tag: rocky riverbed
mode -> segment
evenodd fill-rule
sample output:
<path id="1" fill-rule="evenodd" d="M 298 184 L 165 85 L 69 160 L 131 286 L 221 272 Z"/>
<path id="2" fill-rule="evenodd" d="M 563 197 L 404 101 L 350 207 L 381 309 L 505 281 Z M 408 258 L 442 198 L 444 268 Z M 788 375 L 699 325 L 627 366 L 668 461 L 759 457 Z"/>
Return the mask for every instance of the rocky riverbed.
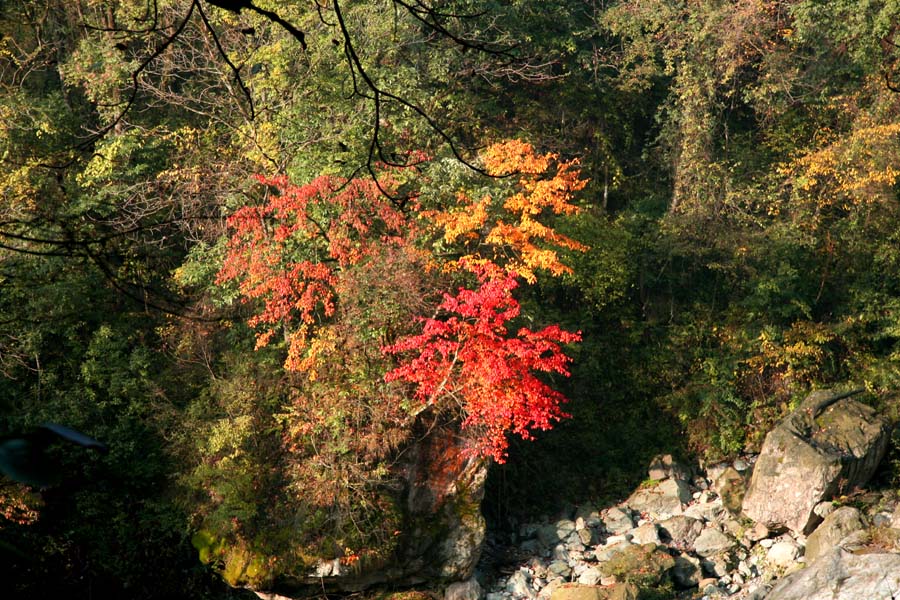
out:
<path id="1" fill-rule="evenodd" d="M 872 553 L 893 548 L 900 534 L 900 511 L 893 491 L 850 498 L 848 503 L 869 505 L 864 510 L 835 501 L 821 502 L 814 510 L 825 521 L 809 536 L 787 530 L 776 532 L 734 514 L 756 457 L 746 456 L 729 463 L 717 464 L 695 475 L 667 457 L 661 457 L 651 466 L 648 480 L 625 501 L 610 507 L 580 506 L 554 518 L 523 524 L 505 539 L 492 539 L 478 577 L 484 585 L 472 581 L 457 585 L 449 600 L 470 600 L 479 596 L 489 600 L 592 600 L 642 598 L 685 598 L 709 600 L 723 598 L 762 600 L 770 594 L 777 583 L 835 549 L 849 553 L 865 549 Z"/>
<path id="2" fill-rule="evenodd" d="M 900 504 L 895 490 L 861 491 L 884 455 L 890 427 L 873 409 L 848 398 L 852 395 L 826 392 L 813 393 L 793 414 L 768 435 L 761 453 L 702 468 L 679 464 L 669 456 L 658 456 L 649 467 L 646 481 L 625 500 L 612 506 L 579 506 L 554 517 L 520 525 L 506 537 L 491 539 L 476 577 L 447 588 L 444 600 L 634 600 L 683 598 L 708 600 L 727 598 L 750 600 L 871 600 L 900 598 Z"/>

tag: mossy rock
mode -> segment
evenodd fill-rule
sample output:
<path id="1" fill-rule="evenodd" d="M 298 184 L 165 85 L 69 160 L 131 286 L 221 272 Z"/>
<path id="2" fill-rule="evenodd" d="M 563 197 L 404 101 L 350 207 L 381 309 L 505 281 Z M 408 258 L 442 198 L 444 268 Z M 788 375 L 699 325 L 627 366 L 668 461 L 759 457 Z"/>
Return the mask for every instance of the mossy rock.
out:
<path id="1" fill-rule="evenodd" d="M 600 565 L 600 572 L 606 576 L 615 576 L 617 580 L 636 584 L 640 588 L 652 588 L 662 585 L 669 570 L 675 566 L 675 559 L 667 552 L 661 549 L 655 543 L 640 545 L 633 545 L 616 554 L 608 561 Z"/>
<path id="2" fill-rule="evenodd" d="M 194 534 L 191 539 L 192 544 L 197 551 L 201 562 L 205 564 L 210 564 L 222 557 L 225 550 L 225 543 L 223 539 L 216 536 L 209 530 L 203 529 Z"/>
<path id="3" fill-rule="evenodd" d="M 234 587 L 255 587 L 265 585 L 271 577 L 268 560 L 263 556 L 253 552 L 244 547 L 236 546 L 227 551 L 225 557 L 225 566 L 223 572 L 223 578 L 230 585 Z"/>
<path id="4" fill-rule="evenodd" d="M 722 500 L 724 508 L 733 516 L 740 515 L 745 494 L 747 483 L 745 478 L 742 474 L 732 467 L 727 467 L 715 482 L 716 490 Z"/>
<path id="5" fill-rule="evenodd" d="M 372 597 L 372 600 L 435 600 L 435 596 L 426 592 L 413 590 L 406 590 L 408 591 L 384 592 L 379 592 Z"/>
<path id="6" fill-rule="evenodd" d="M 620 583 L 613 586 L 604 586 L 568 583 L 558 586 L 552 593 L 549 600 L 641 600 L 643 596 L 637 586 L 632 583 Z"/>
<path id="7" fill-rule="evenodd" d="M 192 537 L 192 545 L 197 549 L 200 560 L 205 564 L 220 566 L 223 579 L 230 585 L 234 587 L 257 586 L 267 584 L 273 576 L 270 559 L 256 552 L 250 551 L 244 543 L 228 544 L 225 539 L 217 536 L 209 530 L 203 528 Z"/>

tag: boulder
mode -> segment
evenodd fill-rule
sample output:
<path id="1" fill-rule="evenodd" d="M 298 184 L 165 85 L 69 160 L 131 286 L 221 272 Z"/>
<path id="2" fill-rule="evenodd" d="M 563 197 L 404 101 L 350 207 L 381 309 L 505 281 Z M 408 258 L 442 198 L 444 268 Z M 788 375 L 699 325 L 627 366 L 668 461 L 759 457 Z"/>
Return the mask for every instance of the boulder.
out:
<path id="1" fill-rule="evenodd" d="M 684 549 L 693 547 L 693 544 L 704 528 L 702 521 L 685 515 L 676 515 L 659 523 L 659 527 L 661 535 L 669 540 L 672 545 Z"/>
<path id="2" fill-rule="evenodd" d="M 617 507 L 613 507 L 607 511 L 603 518 L 603 523 L 606 530 L 611 534 L 615 535 L 622 534 L 634 528 L 635 524 L 631 516 L 627 511 Z"/>
<path id="3" fill-rule="evenodd" d="M 685 508 L 683 514 L 689 517 L 708 522 L 715 522 L 721 519 L 725 511 L 721 498 L 717 498 L 709 502 L 694 504 Z"/>
<path id="4" fill-rule="evenodd" d="M 855 392 L 839 394 L 824 390 L 811 393 L 798 408 L 766 436 L 742 505 L 744 515 L 773 529 L 785 528 L 808 535 L 821 520 L 814 510 L 816 505 L 845 491 L 864 485 L 874 472 L 886 450 L 889 434 L 889 422 L 872 408 L 850 398 Z"/>
<path id="5" fill-rule="evenodd" d="M 637 600 L 639 596 L 639 591 L 635 585 L 628 583 L 616 584 L 612 586 L 585 585 L 579 584 L 569 583 L 560 585 L 554 589 L 550 596 L 550 600 Z"/>
<path id="6" fill-rule="evenodd" d="M 760 523 L 755 523 L 753 527 L 745 531 L 744 538 L 752 544 L 756 543 L 769 537 L 770 532 L 764 524 Z"/>
<path id="7" fill-rule="evenodd" d="M 701 567 L 703 572 L 708 575 L 717 579 L 727 576 L 734 570 L 739 562 L 736 557 L 733 551 L 727 550 L 701 559 Z"/>
<path id="8" fill-rule="evenodd" d="M 474 577 L 464 582 L 457 582 L 450 585 L 446 588 L 444 595 L 444 600 L 480 600 L 484 597 L 484 593 L 478 581 Z"/>
<path id="9" fill-rule="evenodd" d="M 633 545 L 616 554 L 608 561 L 599 566 L 601 574 L 605 576 L 614 576 L 617 581 L 632 582 L 640 588 L 644 588 L 657 586 L 662 581 L 666 574 L 675 564 L 673 557 L 655 544 L 646 544 L 642 545 Z"/>
<path id="10" fill-rule="evenodd" d="M 698 558 L 688 555 L 675 556 L 675 563 L 670 572 L 673 581 L 679 588 L 690 588 L 698 586 L 702 576 L 701 562 Z"/>
<path id="11" fill-rule="evenodd" d="M 690 474 L 688 470 L 680 464 L 674 460 L 670 453 L 665 455 L 658 455 L 652 459 L 648 469 L 648 477 L 652 480 L 662 480 L 667 478 L 682 479 L 687 479 Z"/>
<path id="12" fill-rule="evenodd" d="M 506 591 L 513 595 L 513 597 L 520 599 L 534 600 L 537 596 L 537 591 L 533 589 L 531 582 L 531 578 L 526 571 L 519 569 L 512 574 L 508 579 L 505 588 Z"/>
<path id="13" fill-rule="evenodd" d="M 591 566 L 584 570 L 578 577 L 578 583 L 588 585 L 595 585 L 600 582 L 602 575 L 600 571 L 597 567 Z"/>
<path id="14" fill-rule="evenodd" d="M 865 529 L 866 525 L 859 510 L 848 505 L 837 509 L 830 513 L 825 519 L 807 539 L 805 555 L 808 561 L 812 561 L 823 555 L 840 544 L 842 540 L 852 533 Z"/>
<path id="15" fill-rule="evenodd" d="M 781 569 L 788 569 L 794 566 L 801 553 L 799 546 L 795 542 L 788 540 L 785 540 L 774 543 L 768 550 L 766 556 L 766 562 L 772 566 Z"/>
<path id="16" fill-rule="evenodd" d="M 766 600 L 890 600 L 896 598 L 900 589 L 900 554 L 854 554 L 848 553 L 839 548 L 833 548 L 807 567 L 784 578 L 773 587 Z"/>
<path id="17" fill-rule="evenodd" d="M 563 560 L 553 560 L 548 567 L 549 573 L 554 576 L 560 576 L 567 579 L 572 573 L 572 569 L 568 562 Z"/>
<path id="18" fill-rule="evenodd" d="M 631 541 L 635 544 L 662 544 L 659 535 L 659 529 L 656 523 L 647 523 L 629 531 L 627 535 L 631 535 Z"/>
<path id="19" fill-rule="evenodd" d="M 627 549 L 633 545 L 630 541 L 624 539 L 613 543 L 609 543 L 605 546 L 599 546 L 594 550 L 595 557 L 598 562 L 605 562 L 613 558 L 617 554 Z"/>
<path id="20" fill-rule="evenodd" d="M 738 543 L 735 539 L 714 528 L 708 528 L 703 530 L 694 542 L 695 552 L 702 557 L 708 557 L 728 551 L 736 547 Z"/>
<path id="21" fill-rule="evenodd" d="M 746 492 L 746 481 L 743 475 L 734 468 L 729 466 L 716 478 L 714 486 L 722 501 L 723 506 L 730 514 L 735 515 L 740 514 L 743 502 Z"/>
<path id="22" fill-rule="evenodd" d="M 656 485 L 642 488 L 637 490 L 625 503 L 629 508 L 640 513 L 646 514 L 655 519 L 664 519 L 674 515 L 683 514 L 683 505 L 691 501 L 692 495 L 686 482 L 679 479 L 667 479 Z"/>

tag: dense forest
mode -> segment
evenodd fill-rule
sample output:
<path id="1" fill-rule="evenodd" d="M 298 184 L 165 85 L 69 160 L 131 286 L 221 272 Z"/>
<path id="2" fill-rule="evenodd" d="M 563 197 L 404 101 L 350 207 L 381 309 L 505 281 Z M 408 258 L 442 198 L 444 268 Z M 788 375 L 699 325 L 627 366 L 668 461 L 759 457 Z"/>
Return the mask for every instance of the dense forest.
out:
<path id="1" fill-rule="evenodd" d="M 15 597 L 225 597 L 232 586 L 254 585 L 323 556 L 375 562 L 391 553 L 401 526 L 392 495 L 396 462 L 426 422 L 453 428 L 491 467 L 483 509 L 496 523 L 582 499 L 613 497 L 640 480 L 648 459 L 662 449 L 709 461 L 757 449 L 765 432 L 811 389 L 853 383 L 893 418 L 900 371 L 900 4 L 891 0 L 696 0 L 434 0 L 276 2 L 272 0 L 3 0 L 0 14 L 0 431 L 16 434 L 49 422 L 73 428 L 107 444 L 108 454 L 72 447 L 53 448 L 60 481 L 44 490 L 10 479 L 0 480 L 0 554 Z"/>

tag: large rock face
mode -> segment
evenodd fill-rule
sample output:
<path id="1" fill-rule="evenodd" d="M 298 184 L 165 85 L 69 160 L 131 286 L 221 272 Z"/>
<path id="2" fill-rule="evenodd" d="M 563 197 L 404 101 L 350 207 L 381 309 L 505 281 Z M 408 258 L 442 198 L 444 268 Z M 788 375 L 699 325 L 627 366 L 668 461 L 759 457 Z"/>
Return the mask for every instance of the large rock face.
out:
<path id="1" fill-rule="evenodd" d="M 809 533 L 821 520 L 812 510 L 818 503 L 864 484 L 873 474 L 887 447 L 889 428 L 887 420 L 867 406 L 849 398 L 852 393 L 838 395 L 824 389 L 810 394 L 800 407 L 767 435 L 743 503 L 743 514 L 771 529 L 786 528 L 799 533 Z"/>
<path id="2" fill-rule="evenodd" d="M 480 557 L 485 531 L 485 522 L 480 510 L 487 473 L 487 464 L 485 460 L 468 452 L 465 443 L 454 429 L 448 428 L 431 434 L 412 448 L 405 472 L 407 486 L 406 515 L 410 526 L 405 538 L 406 546 L 403 559 L 405 570 L 426 580 L 462 581 L 470 578 Z"/>
<path id="3" fill-rule="evenodd" d="M 766 600 L 892 600 L 900 597 L 900 554 L 864 554 L 856 555 L 845 552 L 839 548 L 835 548 L 818 559 L 807 568 L 789 575 L 774 586 L 770 593 L 766 596 Z"/>
<path id="4" fill-rule="evenodd" d="M 260 597 L 306 597 L 324 592 L 357 592 L 375 585 L 411 586 L 423 583 L 458 582 L 470 579 L 480 556 L 485 533 L 485 522 L 480 511 L 487 471 L 487 462 L 467 451 L 466 444 L 454 426 L 430 426 L 404 454 L 404 461 L 396 468 L 403 488 L 397 490 L 398 502 L 402 508 L 404 527 L 394 556 L 377 564 L 362 565 L 353 569 L 341 568 L 337 561 L 323 561 L 315 571 L 280 577 L 265 591 L 255 590 Z"/>

